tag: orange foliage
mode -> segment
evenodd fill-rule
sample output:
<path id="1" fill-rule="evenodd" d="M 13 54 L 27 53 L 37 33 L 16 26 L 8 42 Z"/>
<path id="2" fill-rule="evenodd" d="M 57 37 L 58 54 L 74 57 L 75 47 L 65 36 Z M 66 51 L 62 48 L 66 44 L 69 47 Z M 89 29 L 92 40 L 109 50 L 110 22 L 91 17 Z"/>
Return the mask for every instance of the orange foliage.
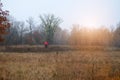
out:
<path id="1" fill-rule="evenodd" d="M 103 46 L 108 45 L 112 44 L 111 43 L 111 40 L 112 36 L 110 31 L 106 28 L 102 27 L 98 29 L 89 30 L 89 29 L 82 27 L 80 29 L 79 25 L 74 25 L 72 30 L 71 33 L 69 41 L 70 44 L 75 45 L 93 45 L 91 46 L 96 45 L 105 45 Z"/>
<path id="2" fill-rule="evenodd" d="M 3 11 L 2 8 L 3 6 L 0 0 L 0 42 L 4 41 L 4 38 L 3 40 L 2 35 L 6 34 L 6 32 L 7 34 L 6 29 L 10 27 L 10 23 L 8 22 L 7 17 L 9 15 L 9 11 L 5 10 L 7 11 Z"/>

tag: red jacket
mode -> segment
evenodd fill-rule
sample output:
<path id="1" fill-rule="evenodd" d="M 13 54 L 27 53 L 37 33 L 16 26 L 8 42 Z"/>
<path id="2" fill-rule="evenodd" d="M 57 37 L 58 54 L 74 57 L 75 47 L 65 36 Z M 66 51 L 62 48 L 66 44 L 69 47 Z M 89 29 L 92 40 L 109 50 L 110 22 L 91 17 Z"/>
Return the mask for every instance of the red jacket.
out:
<path id="1" fill-rule="evenodd" d="M 44 45 L 48 45 L 48 42 L 46 41 L 45 40 Z"/>

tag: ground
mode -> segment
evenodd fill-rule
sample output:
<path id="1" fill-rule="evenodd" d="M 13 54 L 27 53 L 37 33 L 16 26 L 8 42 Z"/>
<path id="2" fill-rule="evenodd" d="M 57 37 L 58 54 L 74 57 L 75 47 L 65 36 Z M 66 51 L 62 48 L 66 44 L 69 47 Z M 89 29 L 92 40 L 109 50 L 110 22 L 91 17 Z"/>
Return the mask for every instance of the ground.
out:
<path id="1" fill-rule="evenodd" d="M 49 51 L 45 52 L 46 51 L 40 52 L 7 52 L 1 51 L 0 54 L 0 80 L 120 80 L 120 51 L 118 50 L 106 50 L 98 49 L 100 50 L 94 49 L 96 50 L 78 50 L 80 49 L 73 50 L 69 50 L 67 49 L 59 51 L 58 49 L 57 49 L 50 51 L 47 49 Z"/>

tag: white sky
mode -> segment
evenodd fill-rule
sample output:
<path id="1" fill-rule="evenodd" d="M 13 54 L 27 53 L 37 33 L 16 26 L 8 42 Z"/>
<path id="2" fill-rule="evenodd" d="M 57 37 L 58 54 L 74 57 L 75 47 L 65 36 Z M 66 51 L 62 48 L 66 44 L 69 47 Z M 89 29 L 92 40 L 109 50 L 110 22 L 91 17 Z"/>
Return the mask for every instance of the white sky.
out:
<path id="1" fill-rule="evenodd" d="M 105 25 L 106 26 L 114 25 L 115 26 L 120 20 L 120 0 L 1 0 L 4 6 L 3 8 L 10 11 L 10 15 L 14 16 L 17 20 L 24 20 L 24 21 L 30 17 L 33 17 L 36 22 L 38 22 L 40 13 L 41 14 L 49 14 L 49 13 L 53 14 L 58 17 L 62 18 L 63 22 L 61 25 L 62 28 L 67 28 L 67 29 L 71 27 L 73 23 L 74 24 L 78 24 L 86 26 L 95 26 L 93 27 Z"/>

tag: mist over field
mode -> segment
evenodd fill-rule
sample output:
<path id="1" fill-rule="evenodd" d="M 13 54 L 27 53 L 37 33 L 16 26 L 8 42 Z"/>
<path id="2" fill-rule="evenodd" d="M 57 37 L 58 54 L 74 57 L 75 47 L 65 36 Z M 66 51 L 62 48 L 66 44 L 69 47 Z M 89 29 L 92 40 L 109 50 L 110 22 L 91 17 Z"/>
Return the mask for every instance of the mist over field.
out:
<path id="1" fill-rule="evenodd" d="M 0 0 L 0 80 L 120 80 L 120 9 L 119 0 L 62 0 L 58 1 L 54 0 L 43 0 L 45 1 L 39 0 Z"/>

